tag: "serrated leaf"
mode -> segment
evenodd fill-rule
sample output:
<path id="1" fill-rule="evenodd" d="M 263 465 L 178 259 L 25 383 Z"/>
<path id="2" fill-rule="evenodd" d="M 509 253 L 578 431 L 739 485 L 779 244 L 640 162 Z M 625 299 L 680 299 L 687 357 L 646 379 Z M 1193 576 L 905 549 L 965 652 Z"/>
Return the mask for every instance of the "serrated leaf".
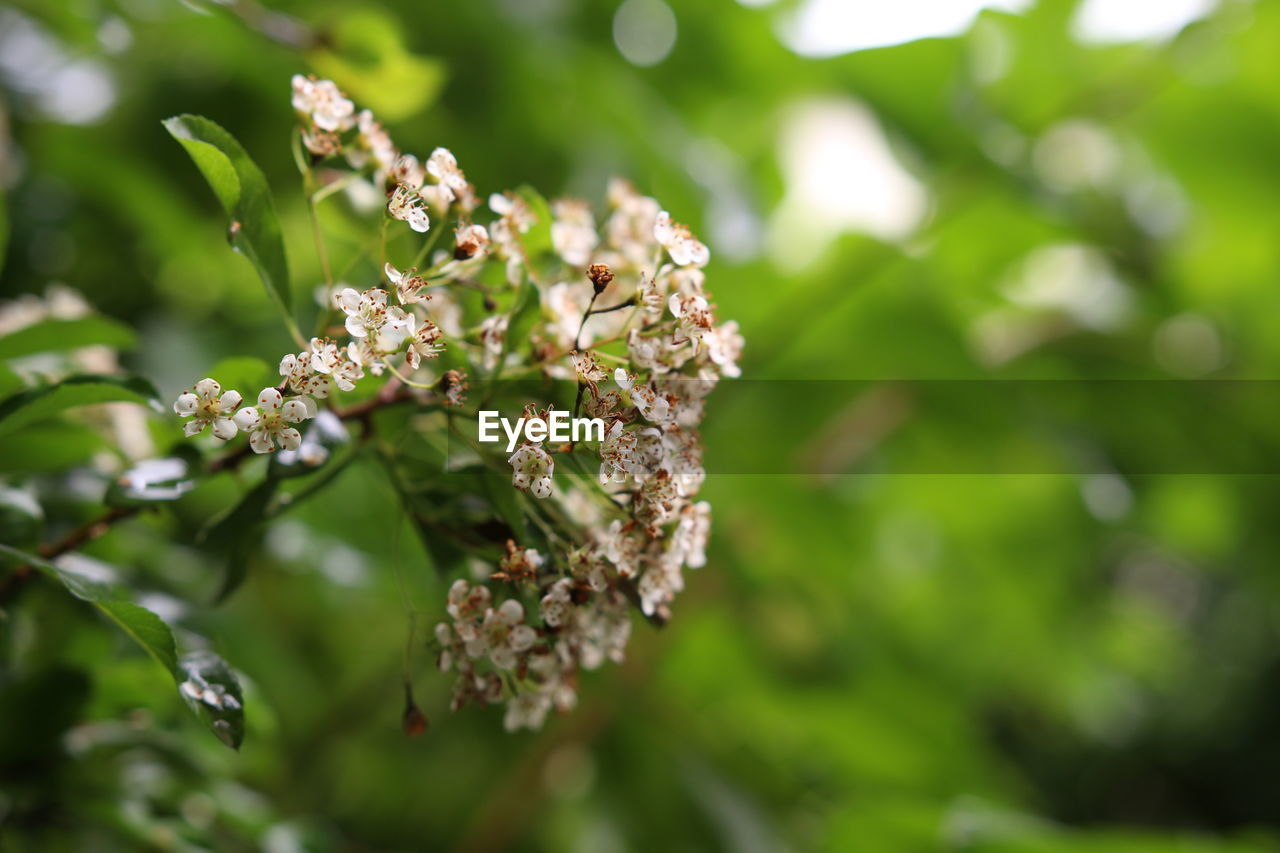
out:
<path id="1" fill-rule="evenodd" d="M 266 178 L 235 138 L 215 122 L 200 116 L 186 114 L 166 119 L 163 123 L 166 129 L 186 150 L 218 198 L 230 221 L 228 233 L 231 247 L 251 261 L 273 300 L 287 315 L 292 303 L 287 262 L 281 230 Z"/>
<path id="2" fill-rule="evenodd" d="M 10 397 L 0 404 L 0 435 L 10 433 L 24 426 L 53 416 L 68 409 L 104 402 L 129 402 L 151 406 L 158 406 L 156 389 L 146 380 L 134 375 L 114 376 L 83 375 L 70 377 L 54 384 L 33 388 Z"/>
<path id="3" fill-rule="evenodd" d="M 244 701 L 241 686 L 233 671 L 221 657 L 209 651 L 199 651 L 185 654 L 179 663 L 179 693 L 194 712 L 225 745 L 238 750 L 244 738 Z"/>
<path id="4" fill-rule="evenodd" d="M 53 319 L 34 324 L 18 330 L 0 338 L 0 359 L 7 360 L 39 353 L 61 351 L 96 345 L 104 345 L 122 349 L 131 348 L 136 341 L 136 335 L 130 328 L 119 322 L 103 316 L 91 316 L 69 320 Z"/>

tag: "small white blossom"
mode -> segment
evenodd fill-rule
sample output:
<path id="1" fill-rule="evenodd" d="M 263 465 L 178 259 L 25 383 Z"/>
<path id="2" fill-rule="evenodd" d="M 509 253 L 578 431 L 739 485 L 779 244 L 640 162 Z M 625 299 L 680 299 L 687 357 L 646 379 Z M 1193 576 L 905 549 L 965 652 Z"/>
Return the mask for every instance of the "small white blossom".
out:
<path id="1" fill-rule="evenodd" d="M 483 346 L 483 365 L 486 370 L 492 370 L 496 368 L 502 355 L 505 345 L 506 333 L 509 322 L 509 315 L 501 314 L 488 317 L 480 326 L 480 339 Z"/>
<path id="2" fill-rule="evenodd" d="M 292 77 L 292 106 L 299 112 L 306 115 L 322 130 L 331 132 L 347 129 L 353 125 L 354 104 L 342 94 L 334 82 L 327 80 L 316 80 L 297 74 Z"/>
<path id="3" fill-rule="evenodd" d="M 423 320 L 411 338 L 406 354 L 406 358 L 411 368 L 416 370 L 419 366 L 422 359 L 430 359 L 438 357 L 445 349 L 441 331 L 436 325 L 429 320 Z"/>
<path id="4" fill-rule="evenodd" d="M 710 504 L 705 501 L 687 505 L 681 509 L 677 526 L 671 536 L 668 552 L 677 563 L 681 563 L 691 568 L 702 568 L 706 563 L 705 549 L 709 538 L 711 521 L 710 513 L 711 509 Z"/>
<path id="5" fill-rule="evenodd" d="M 376 121 L 369 110 L 362 110 L 357 117 L 357 124 L 360 144 L 372 159 L 379 169 L 390 169 L 398 157 L 398 152 L 390 137 L 381 124 Z M 362 168 L 364 163 L 357 160 L 351 164 L 357 168 Z M 349 160 L 352 154 L 348 153 Z"/>
<path id="6" fill-rule="evenodd" d="M 634 432 L 625 430 L 621 421 L 614 421 L 606 431 L 599 450 L 601 461 L 599 476 L 601 484 L 612 482 L 624 482 L 628 473 L 634 471 L 636 467 L 635 453 L 637 440 Z"/>
<path id="7" fill-rule="evenodd" d="M 592 252 L 599 242 L 594 219 L 589 206 L 585 201 L 574 199 L 557 199 L 551 205 L 553 220 L 551 227 L 551 236 L 554 249 L 567 264 L 580 267 L 586 266 L 590 260 Z"/>
<path id="8" fill-rule="evenodd" d="M 565 624 L 573 608 L 573 603 L 571 598 L 572 582 L 571 578 L 561 578 L 554 583 L 540 601 L 540 614 L 544 622 L 549 626 L 555 628 Z"/>
<path id="9" fill-rule="evenodd" d="M 425 179 L 425 172 L 417 158 L 410 154 L 401 154 L 394 162 L 389 172 L 388 179 L 393 182 L 407 187 L 412 190 L 418 190 L 422 185 Z"/>
<path id="10" fill-rule="evenodd" d="M 302 398 L 295 398 L 285 401 L 280 391 L 275 388 L 264 388 L 258 397 L 258 407 L 247 407 L 238 411 L 234 417 L 236 425 L 242 430 L 250 433 L 250 446 L 255 453 L 268 453 L 276 450 L 276 442 L 282 449 L 297 450 L 301 444 L 301 434 L 290 425 L 299 423 L 313 415 Z"/>
<path id="11" fill-rule="evenodd" d="M 412 269 L 401 272 L 389 263 L 384 265 L 384 272 L 388 280 L 395 288 L 397 297 L 401 304 L 411 304 L 420 302 L 432 298 L 422 293 L 427 286 L 427 281 L 416 273 L 416 269 Z"/>
<path id="12" fill-rule="evenodd" d="M 446 206 L 456 200 L 468 210 L 475 206 L 474 193 L 463 172 L 459 167 L 453 154 L 447 148 L 439 147 L 431 153 L 426 165 L 426 171 L 436 180 L 440 201 Z"/>
<path id="13" fill-rule="evenodd" d="M 528 650 L 537 641 L 537 633 L 532 627 L 523 624 L 524 610 L 520 602 L 509 598 L 496 609 L 488 609 L 475 640 L 468 643 L 466 652 L 474 658 L 487 654 L 494 666 L 503 669 L 511 669 L 515 667 L 517 655 Z"/>
<path id="14" fill-rule="evenodd" d="M 458 227 L 455 231 L 455 260 L 466 260 L 482 254 L 487 250 L 490 240 L 488 232 L 483 225 L 475 224 L 468 224 Z"/>
<path id="15" fill-rule="evenodd" d="M 199 434 L 208 426 L 212 425 L 212 432 L 217 438 L 225 441 L 235 436 L 237 428 L 231 416 L 241 402 L 242 396 L 238 391 L 232 390 L 222 393 L 220 384 L 209 377 L 195 384 L 194 390 L 181 394 L 174 405 L 174 413 L 193 419 L 184 426 L 184 434 L 189 437 Z"/>
<path id="16" fill-rule="evenodd" d="M 540 691 L 519 694 L 508 701 L 504 719 L 504 727 L 506 731 L 513 732 L 523 728 L 537 730 L 541 728 L 551 707 L 551 698 Z"/>
<path id="17" fill-rule="evenodd" d="M 525 443 L 517 449 L 508 460 L 513 469 L 512 483 L 517 489 L 530 491 L 536 498 L 545 499 L 551 495 L 553 487 L 554 459 L 539 445 Z"/>
<path id="18" fill-rule="evenodd" d="M 352 288 L 345 288 L 337 297 L 337 305 L 347 316 L 345 323 L 347 331 L 355 338 L 370 338 L 376 341 L 380 335 L 389 335 L 393 338 L 398 338 L 396 345 L 408 334 L 412 321 L 401 309 L 388 305 L 388 295 L 386 291 L 375 288 L 360 293 Z"/>
<path id="19" fill-rule="evenodd" d="M 285 383 L 290 390 L 299 395 L 306 395 L 321 399 L 327 398 L 331 391 L 332 380 L 329 375 L 315 372 L 312 367 L 311 352 L 307 350 L 297 354 L 286 354 L 281 360 L 278 373 L 285 378 Z"/>
<path id="20" fill-rule="evenodd" d="M 660 211 L 655 219 L 653 234 L 658 243 L 666 249 L 672 260 L 678 266 L 705 266 L 709 261 L 709 252 L 706 246 L 695 238 L 686 226 L 673 221 L 666 211 Z"/>
<path id="21" fill-rule="evenodd" d="M 709 359 L 720 368 L 720 374 L 734 379 L 742 374 L 737 362 L 741 355 L 745 340 L 738 331 L 737 321 L 730 321 L 709 331 L 701 338 Z"/>
<path id="22" fill-rule="evenodd" d="M 415 232 L 426 233 L 430 227 L 430 219 L 422 198 L 417 191 L 403 184 L 397 184 L 387 204 L 387 211 L 389 215 L 398 220 L 405 221 Z"/>

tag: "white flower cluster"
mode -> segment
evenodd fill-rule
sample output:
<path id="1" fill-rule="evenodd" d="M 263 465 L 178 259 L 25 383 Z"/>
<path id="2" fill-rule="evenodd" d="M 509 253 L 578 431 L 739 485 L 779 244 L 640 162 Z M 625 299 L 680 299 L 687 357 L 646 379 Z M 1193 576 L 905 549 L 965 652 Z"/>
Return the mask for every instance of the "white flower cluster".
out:
<path id="1" fill-rule="evenodd" d="M 672 600 L 684 587 L 684 570 L 705 566 L 711 507 L 696 497 L 705 478 L 699 430 L 705 399 L 722 377 L 736 377 L 743 341 L 735 322 L 719 323 L 704 282 L 710 251 L 656 202 L 617 178 L 609 184 L 607 215 L 598 219 L 586 201 L 559 198 L 546 205 L 525 191 L 491 194 L 488 222 L 474 222 L 479 199 L 450 151 L 438 147 L 424 162 L 400 151 L 368 111 L 359 111 L 331 81 L 294 77 L 293 105 L 301 117 L 300 139 L 314 164 L 331 158 L 351 167 L 347 182 L 364 181 L 387 196 L 386 215 L 421 234 L 442 223 L 453 227 L 453 247 L 432 250 L 438 230 L 425 239 L 423 272 L 386 263 L 379 286 L 363 289 L 329 284 L 325 334 L 281 358 L 279 387 L 263 389 L 253 407 L 241 407 L 241 395 L 207 378 L 179 398 L 174 411 L 189 418 L 187 435 L 209 430 L 223 442 L 245 430 L 254 452 L 295 451 L 306 441 L 296 425 L 315 417 L 334 419 L 332 394 L 351 391 L 370 374 L 384 384 L 434 390 L 435 405 L 462 405 L 468 386 L 466 371 L 449 368 L 425 386 L 403 375 L 442 354 L 448 337 L 451 360 L 488 377 L 540 375 L 576 383 L 575 408 L 607 424 L 603 438 L 552 446 L 549 429 L 530 430 L 507 460 L 513 487 L 533 497 L 518 504 L 546 535 L 533 548 L 510 541 L 485 581 L 457 580 L 447 593 L 448 620 L 435 626 L 440 669 L 457 674 L 452 705 L 505 703 L 507 729 L 539 727 L 551 709 L 564 712 L 576 704 L 579 673 L 622 658 L 630 634 L 632 609 L 659 625 L 669 620 Z M 569 453 L 589 462 L 599 477 L 557 482 L 557 460 Z M 526 421 L 550 421 L 551 406 L 527 406 Z M 516 312 L 536 291 L 535 318 Z"/>
<path id="2" fill-rule="evenodd" d="M 550 709 L 565 711 L 575 703 L 578 672 L 622 657 L 630 631 L 628 608 L 635 602 L 647 617 L 665 623 L 671 601 L 684 587 L 683 569 L 705 566 L 711 506 L 694 498 L 705 477 L 699 429 L 704 400 L 721 376 L 737 376 L 742 340 L 735 323 L 717 324 L 702 283 L 709 252 L 685 227 L 673 222 L 657 203 L 618 180 L 609 189 L 613 209 L 600 238 L 589 209 L 580 202 L 552 203 L 554 251 L 571 267 L 591 266 L 592 283 L 629 285 L 636 326 L 626 317 L 612 332 L 625 336 L 627 355 L 612 374 L 616 389 L 603 389 L 611 375 L 602 360 L 611 357 L 590 349 L 566 353 L 589 415 L 605 420 L 609 428 L 595 450 L 608 507 L 582 528 L 579 547 L 549 559 L 509 542 L 509 554 L 493 575 L 538 601 L 538 620 L 530 620 L 519 598 L 509 598 L 494 610 L 488 588 L 457 581 L 448 598 L 451 622 L 437 625 L 441 669 L 457 671 L 453 706 L 507 700 L 506 728 L 539 727 Z M 528 439 L 509 457 L 513 485 L 543 501 L 554 495 L 555 454 L 564 450 Z M 589 322 L 590 289 L 579 300 L 549 301 L 548 330 L 563 328 L 575 341 Z M 493 229 L 503 247 L 521 227 L 519 201 L 505 195 L 492 207 L 504 217 Z M 569 514 L 577 516 L 579 492 L 562 497 Z M 549 422 L 549 412 L 527 408 L 524 418 Z M 482 334 L 487 356 L 500 349 Z M 625 300 L 628 290 L 614 287 Z"/>

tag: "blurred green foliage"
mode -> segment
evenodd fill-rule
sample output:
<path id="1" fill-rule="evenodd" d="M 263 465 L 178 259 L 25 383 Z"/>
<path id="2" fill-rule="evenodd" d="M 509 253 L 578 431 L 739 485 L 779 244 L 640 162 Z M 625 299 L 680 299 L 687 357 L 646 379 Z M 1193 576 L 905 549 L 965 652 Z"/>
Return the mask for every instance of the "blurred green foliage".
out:
<path id="1" fill-rule="evenodd" d="M 425 738 L 405 740 L 399 727 L 406 606 L 434 615 L 445 594 L 376 464 L 355 464 L 332 485 L 344 510 L 312 501 L 275 526 L 245 564 L 245 585 L 216 607 L 222 561 L 193 538 L 235 498 L 234 483 L 208 481 L 160 515 L 144 513 L 88 547 L 161 600 L 179 625 L 207 636 L 243 679 L 247 735 L 238 754 L 209 737 L 146 654 L 54 584 L 31 584 L 0 620 L 0 845 L 7 849 L 762 849 L 1056 851 L 1280 849 L 1280 680 L 1279 483 L 1246 476 L 711 476 L 704 493 L 717 512 L 712 554 L 661 633 L 638 624 L 628 663 L 586 678 L 580 709 L 536 735 L 506 736 L 495 713 L 447 714 L 447 683 L 416 650 L 418 700 L 433 722 Z M 718 315 L 742 322 L 748 379 L 1071 379 L 1270 378 L 1280 366 L 1280 246 L 1273 194 L 1280 177 L 1280 2 L 1229 0 L 1166 42 L 1086 46 L 1071 35 L 1073 2 L 1043 0 L 1021 15 L 984 12 L 966 34 L 821 59 L 796 56 L 774 32 L 795 3 L 752 8 L 724 0 L 678 0 L 675 48 L 653 68 L 630 66 L 612 41 L 613 2 L 506 0 L 445 4 L 173 3 L 166 0 L 37 0 L 2 9 L 5 47 L 33 27 L 67 59 L 88 60 L 112 82 L 94 122 L 63 121 L 11 61 L 4 64 L 5 297 L 64 281 L 137 334 L 125 365 L 171 398 L 220 358 L 242 377 L 260 376 L 287 342 L 251 265 L 229 253 L 224 214 L 160 121 L 185 112 L 208 116 L 229 130 L 263 169 L 281 219 L 296 304 L 321 280 L 289 146 L 288 76 L 302 70 L 330 76 L 378 112 L 406 151 L 448 146 L 483 192 L 528 184 L 600 200 L 609 174 L 626 175 L 711 243 Z M 797 112 L 814 103 L 869 112 L 927 199 L 923 222 L 895 241 L 826 225 L 822 208 L 781 213 L 798 190 L 779 146 Z M 27 548 L 93 515 L 82 469 L 98 451 L 90 432 L 69 422 L 6 437 L 0 474 L 37 477 L 46 518 L 0 500 L 5 543 Z M 854 439 L 837 471 L 876 471 L 877 440 L 911 414 L 871 391 L 775 449 L 781 460 L 826 452 L 833 437 Z M 741 442 L 751 414 L 716 419 L 712 399 L 707 445 Z M 324 210 L 329 234 L 366 227 L 334 205 Z M 340 247 L 335 264 L 360 280 L 377 271 Z M 159 418 L 152 429 L 164 448 L 178 431 Z M 1265 410 L 1248 427 L 1271 434 Z M 116 325 L 93 332 L 125 344 Z"/>

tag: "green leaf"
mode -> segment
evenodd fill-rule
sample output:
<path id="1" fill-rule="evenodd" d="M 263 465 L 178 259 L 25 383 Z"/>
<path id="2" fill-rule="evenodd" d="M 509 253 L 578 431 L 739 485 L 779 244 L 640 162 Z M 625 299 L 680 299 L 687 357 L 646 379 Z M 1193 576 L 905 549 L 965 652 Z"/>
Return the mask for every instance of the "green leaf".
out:
<path id="1" fill-rule="evenodd" d="M 194 712 L 225 745 L 238 750 L 244 738 L 244 701 L 241 686 L 233 671 L 221 657 L 209 651 L 198 651 L 184 655 L 179 664 L 179 693 Z"/>
<path id="2" fill-rule="evenodd" d="M 119 322 L 103 316 L 89 316 L 70 320 L 56 319 L 48 320 L 25 327 L 0 338 L 0 359 L 8 360 L 38 353 L 68 350 L 93 345 L 104 345 L 122 349 L 132 348 L 137 338 L 132 329 Z"/>
<path id="3" fill-rule="evenodd" d="M 230 220 L 229 241 L 233 249 L 250 260 L 274 301 L 287 315 L 292 302 L 287 262 L 281 229 L 266 179 L 261 171 L 231 134 L 209 119 L 194 115 L 181 115 L 164 120 L 164 127 L 186 150 L 216 195 Z"/>
<path id="4" fill-rule="evenodd" d="M 551 226 L 553 218 L 548 202 L 535 188 L 523 184 L 515 190 L 515 194 L 525 201 L 532 210 L 536 218 L 534 224 L 519 237 L 529 259 L 534 259 L 553 250 L 553 242 L 551 236 Z"/>
<path id="5" fill-rule="evenodd" d="M 73 596 L 93 604 L 138 643 L 154 659 L 177 678 L 177 657 L 173 635 L 168 626 L 154 613 L 128 600 L 122 591 L 112 585 L 55 564 L 37 556 L 0 543 L 0 553 L 22 563 L 27 564 L 58 580 Z"/>
<path id="6" fill-rule="evenodd" d="M 158 408 L 158 394 L 150 382 L 140 377 L 131 375 L 119 376 L 83 375 L 68 378 L 54 384 L 33 388 L 10 397 L 0 404 L 0 435 L 5 435 L 27 425 L 53 416 L 68 409 L 104 402 L 131 402 Z"/>
<path id="7" fill-rule="evenodd" d="M 127 507 L 150 503 L 175 501 L 196 487 L 195 480 L 188 478 L 189 465 L 185 459 L 172 457 L 168 458 L 143 460 L 113 480 L 106 493 L 105 502 L 111 506 Z"/>
<path id="8" fill-rule="evenodd" d="M 231 356 L 218 361 L 210 370 L 208 374 L 219 382 L 224 390 L 236 389 L 240 391 L 245 399 L 252 401 L 263 388 L 275 386 L 280 378 L 271 367 L 261 359 L 248 356 Z"/>
<path id="9" fill-rule="evenodd" d="M 198 651 L 178 657 L 173 633 L 169 626 L 153 612 L 127 599 L 125 592 L 116 586 L 57 565 L 36 555 L 0 543 L 0 554 L 32 567 L 57 580 L 75 597 L 92 604 L 125 632 L 172 676 L 184 701 L 222 742 L 237 750 L 244 738 L 243 695 L 238 680 L 224 660 L 212 652 Z"/>
<path id="10" fill-rule="evenodd" d="M 25 546 L 32 545 L 39 541 L 43 529 L 44 515 L 42 507 L 29 492 L 0 485 L 0 541 Z"/>
<path id="11" fill-rule="evenodd" d="M 435 101 L 444 83 L 445 72 L 443 63 L 436 59 L 415 54 L 407 49 L 404 42 L 405 27 L 383 10 L 362 8 L 342 15 L 324 26 L 325 38 L 318 41 L 318 47 L 308 55 L 311 64 L 319 74 L 333 80 L 360 104 L 369 108 L 384 121 L 394 122 L 418 116 Z"/>
<path id="12" fill-rule="evenodd" d="M 227 555 L 227 566 L 222 586 L 214 600 L 221 602 L 233 593 L 244 580 L 248 572 L 250 545 L 253 535 L 267 517 L 269 507 L 279 488 L 281 480 L 268 477 L 243 496 L 239 503 L 209 525 L 200 535 L 200 540 L 221 551 Z"/>

